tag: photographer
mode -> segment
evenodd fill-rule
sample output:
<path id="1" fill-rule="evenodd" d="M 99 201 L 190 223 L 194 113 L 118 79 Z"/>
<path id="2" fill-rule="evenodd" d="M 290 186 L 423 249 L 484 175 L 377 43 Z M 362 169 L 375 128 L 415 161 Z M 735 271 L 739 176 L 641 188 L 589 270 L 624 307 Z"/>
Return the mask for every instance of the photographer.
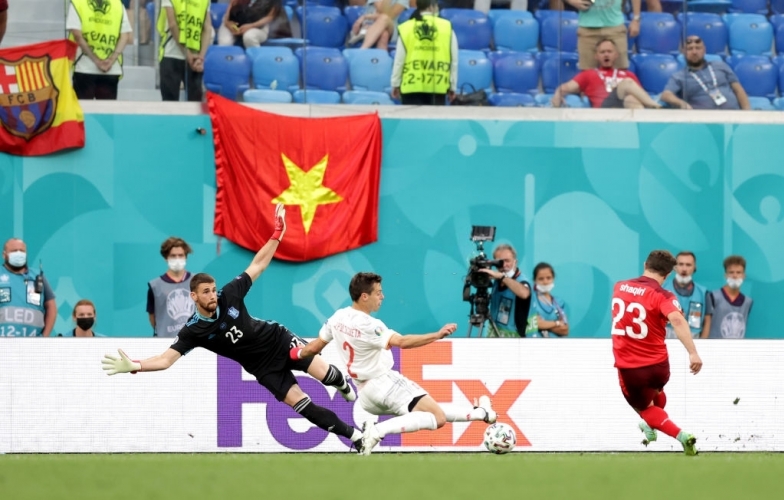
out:
<path id="1" fill-rule="evenodd" d="M 516 253 L 513 247 L 507 244 L 500 244 L 494 249 L 493 258 L 503 263 L 498 270 L 487 268 L 478 270 L 487 274 L 495 280 L 490 295 L 490 318 L 494 324 L 497 337 L 524 337 L 531 300 L 531 288 L 517 266 Z"/>

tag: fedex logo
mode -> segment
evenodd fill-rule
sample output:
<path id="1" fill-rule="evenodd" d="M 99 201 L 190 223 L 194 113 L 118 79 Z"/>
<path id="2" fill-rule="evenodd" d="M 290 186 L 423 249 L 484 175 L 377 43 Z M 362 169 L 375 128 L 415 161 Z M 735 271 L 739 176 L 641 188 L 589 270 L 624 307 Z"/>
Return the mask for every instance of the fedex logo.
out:
<path id="1" fill-rule="evenodd" d="M 328 432 L 311 426 L 304 432 L 295 429 L 290 423 L 302 417 L 285 404 L 277 402 L 271 394 L 254 380 L 242 380 L 242 368 L 233 361 L 218 356 L 217 371 L 217 431 L 218 447 L 242 447 L 242 410 L 244 404 L 266 403 L 265 419 L 273 438 L 280 444 L 292 450 L 307 450 L 317 447 L 326 440 Z M 511 379 L 505 380 L 495 392 L 490 391 L 484 383 L 477 379 L 432 380 L 423 378 L 425 366 L 440 365 L 451 365 L 453 344 L 449 342 L 439 342 L 411 351 L 393 350 L 394 369 L 420 385 L 439 403 L 449 404 L 453 402 L 453 386 L 462 392 L 466 400 L 471 401 L 484 394 L 491 398 L 499 421 L 512 425 L 518 437 L 517 446 L 530 446 L 531 444 L 522 431 L 508 415 L 508 411 L 520 397 L 530 381 Z M 464 432 L 454 438 L 452 424 L 448 423 L 439 430 L 400 434 L 390 434 L 384 438 L 383 445 L 394 447 L 465 447 L 480 446 L 487 423 L 481 422 L 470 422 Z M 361 429 L 361 422 L 355 422 L 353 416 L 354 403 L 346 403 L 338 393 L 332 397 L 324 386 L 310 377 L 302 376 L 297 378 L 302 390 L 310 396 L 314 403 L 332 410 L 344 421 Z M 347 445 L 351 445 L 346 439 L 340 438 Z M 384 416 L 379 419 L 384 420 L 392 417 Z"/>

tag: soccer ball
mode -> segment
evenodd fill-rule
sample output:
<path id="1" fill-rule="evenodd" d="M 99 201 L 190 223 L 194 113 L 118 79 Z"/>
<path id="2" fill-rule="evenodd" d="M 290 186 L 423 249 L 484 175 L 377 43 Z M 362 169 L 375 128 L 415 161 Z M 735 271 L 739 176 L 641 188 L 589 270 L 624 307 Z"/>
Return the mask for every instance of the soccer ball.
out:
<path id="1" fill-rule="evenodd" d="M 487 450 L 495 454 L 504 454 L 513 450 L 516 444 L 516 434 L 513 428 L 507 424 L 497 422 L 491 425 L 486 429 L 483 442 Z"/>

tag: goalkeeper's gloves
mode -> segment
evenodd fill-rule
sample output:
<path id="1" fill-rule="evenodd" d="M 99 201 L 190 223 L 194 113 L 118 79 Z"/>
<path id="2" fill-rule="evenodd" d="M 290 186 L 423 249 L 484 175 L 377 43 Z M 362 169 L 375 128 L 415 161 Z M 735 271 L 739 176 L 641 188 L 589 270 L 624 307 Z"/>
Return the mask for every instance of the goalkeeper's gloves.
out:
<path id="1" fill-rule="evenodd" d="M 295 361 L 302 359 L 301 356 L 301 352 L 303 348 L 302 346 L 295 346 L 290 349 L 290 358 Z"/>
<path id="2" fill-rule="evenodd" d="M 269 238 L 272 240 L 276 240 L 281 241 L 286 229 L 285 218 L 285 209 L 283 203 L 278 203 L 275 210 L 275 219 L 274 230 L 273 235 Z"/>
<path id="3" fill-rule="evenodd" d="M 135 374 L 139 371 L 142 371 L 142 366 L 140 361 L 130 359 L 123 350 L 119 349 L 120 358 L 108 355 L 105 355 L 102 361 L 103 366 L 102 367 L 110 376 L 119 373 L 128 373 Z"/>

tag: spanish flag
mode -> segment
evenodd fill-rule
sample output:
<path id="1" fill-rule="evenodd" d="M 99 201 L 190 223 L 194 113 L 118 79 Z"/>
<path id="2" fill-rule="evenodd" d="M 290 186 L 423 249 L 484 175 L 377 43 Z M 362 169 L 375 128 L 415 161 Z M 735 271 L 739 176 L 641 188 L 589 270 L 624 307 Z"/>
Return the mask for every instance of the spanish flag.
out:
<path id="1" fill-rule="evenodd" d="M 0 124 L 0 152 L 25 156 L 37 156 L 50 154 L 64 149 L 85 147 L 84 116 L 72 86 L 70 69 L 78 46 L 69 40 L 58 40 L 0 50 Z"/>

